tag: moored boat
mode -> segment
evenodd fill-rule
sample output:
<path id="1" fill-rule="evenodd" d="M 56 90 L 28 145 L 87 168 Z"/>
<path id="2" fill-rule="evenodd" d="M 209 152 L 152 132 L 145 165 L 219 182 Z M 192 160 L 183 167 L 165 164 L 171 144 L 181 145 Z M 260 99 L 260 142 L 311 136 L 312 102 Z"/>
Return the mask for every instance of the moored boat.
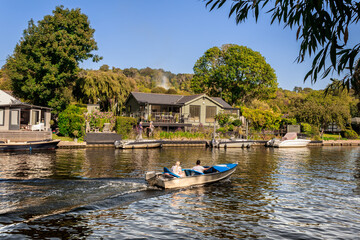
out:
<path id="1" fill-rule="evenodd" d="M 217 148 L 248 148 L 252 146 L 253 142 L 254 141 L 243 139 L 232 139 L 218 140 L 212 139 L 212 140 L 210 143 L 210 147 Z"/>
<path id="2" fill-rule="evenodd" d="M 0 151 L 23 151 L 42 150 L 46 150 L 55 149 L 60 141 L 61 140 L 43 140 L 41 141 L 37 141 L 17 142 L 5 142 L 1 141 L 0 144 Z"/>
<path id="3" fill-rule="evenodd" d="M 154 171 L 146 173 L 145 178 L 149 185 L 167 189 L 172 188 L 178 188 L 187 187 L 195 185 L 200 185 L 212 183 L 220 181 L 229 178 L 235 171 L 238 164 L 236 163 L 231 163 L 229 164 L 221 164 L 212 166 L 211 168 L 203 173 L 190 169 L 183 169 L 187 177 L 181 177 L 173 173 L 166 168 L 164 168 L 164 172 L 160 173 L 154 172 Z"/>
<path id="4" fill-rule="evenodd" d="M 162 141 L 156 140 L 127 140 L 129 141 L 123 140 L 116 140 L 114 143 L 115 148 L 120 149 L 131 149 L 150 148 L 157 148 L 162 147 Z"/>
<path id="5" fill-rule="evenodd" d="M 305 139 L 298 139 L 297 137 L 297 133 L 293 132 L 288 132 L 281 140 L 277 139 L 273 139 L 267 142 L 266 145 L 266 146 L 270 147 L 283 148 L 305 147 L 311 142 L 311 140 Z"/>

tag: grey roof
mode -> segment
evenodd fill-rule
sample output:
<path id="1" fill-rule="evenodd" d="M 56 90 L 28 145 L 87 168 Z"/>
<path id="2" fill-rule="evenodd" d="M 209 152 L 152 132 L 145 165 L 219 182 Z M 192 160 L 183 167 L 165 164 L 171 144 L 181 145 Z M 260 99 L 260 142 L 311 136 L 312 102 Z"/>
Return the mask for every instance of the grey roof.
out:
<path id="1" fill-rule="evenodd" d="M 140 103 L 160 104 L 175 105 L 180 105 L 176 102 L 184 96 L 178 95 L 162 94 L 148 93 L 132 92 L 131 94 L 133 95 L 136 100 Z"/>
<path id="2" fill-rule="evenodd" d="M 132 92 L 131 94 L 133 95 L 136 100 L 140 103 L 158 104 L 165 105 L 163 104 L 170 105 L 183 105 L 188 102 L 195 99 L 200 96 L 204 95 L 206 94 L 199 94 L 186 96 L 180 95 L 160 94 L 152 93 L 148 93 Z M 234 108 L 222 99 L 218 97 L 209 97 L 224 108 L 228 108 L 231 109 Z"/>
<path id="3" fill-rule="evenodd" d="M 234 108 L 226 102 L 221 98 L 217 97 L 211 97 L 211 98 L 221 105 L 224 107 L 222 108 Z"/>
<path id="4" fill-rule="evenodd" d="M 15 104 L 22 103 L 19 100 L 12 96 L 8 93 L 2 90 L 0 90 L 0 105 L 4 105 Z"/>
<path id="5" fill-rule="evenodd" d="M 194 99 L 195 99 L 200 96 L 205 95 L 203 94 L 198 94 L 196 95 L 182 96 L 183 97 L 179 99 L 178 102 L 180 104 L 184 104 Z"/>
<path id="6" fill-rule="evenodd" d="M 20 102 L 20 103 L 4 104 L 0 104 L 1 107 L 10 107 L 27 108 L 42 109 L 46 109 L 50 110 L 53 108 L 39 106 L 25 103 Z"/>
<path id="7" fill-rule="evenodd" d="M 12 96 L 10 92 L 9 94 L 9 91 L 0 90 L 0 106 L 5 107 L 24 107 L 35 108 L 46 109 L 50 109 L 52 108 L 38 106 L 30 104 L 24 103 Z"/>

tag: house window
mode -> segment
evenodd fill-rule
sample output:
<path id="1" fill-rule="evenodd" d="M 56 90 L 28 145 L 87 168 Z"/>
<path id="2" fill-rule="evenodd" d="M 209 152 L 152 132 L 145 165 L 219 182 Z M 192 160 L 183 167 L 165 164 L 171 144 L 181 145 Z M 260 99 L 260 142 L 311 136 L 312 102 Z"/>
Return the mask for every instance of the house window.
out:
<path id="1" fill-rule="evenodd" d="M 0 126 L 4 126 L 4 118 L 5 110 L 4 109 L 0 109 Z"/>
<path id="2" fill-rule="evenodd" d="M 43 125 L 46 126 L 46 115 L 45 111 L 41 111 L 41 122 L 45 124 Z"/>
<path id="3" fill-rule="evenodd" d="M 225 115 L 226 114 L 229 114 L 238 115 L 238 110 L 236 109 L 226 109 L 228 110 L 224 110 Z"/>
<path id="4" fill-rule="evenodd" d="M 32 125 L 35 125 L 40 123 L 40 111 L 36 110 L 33 110 L 32 115 Z"/>
<path id="5" fill-rule="evenodd" d="M 216 120 L 214 118 L 216 114 L 216 106 L 206 106 L 206 119 L 205 121 L 209 123 L 212 123 Z"/>
<path id="6" fill-rule="evenodd" d="M 19 111 L 17 110 L 11 110 L 10 115 L 10 120 L 11 118 L 10 124 L 14 126 L 20 125 L 19 124 Z"/>
<path id="7" fill-rule="evenodd" d="M 190 112 L 189 119 L 190 121 L 199 122 L 200 120 L 200 106 L 198 105 L 190 105 Z"/>

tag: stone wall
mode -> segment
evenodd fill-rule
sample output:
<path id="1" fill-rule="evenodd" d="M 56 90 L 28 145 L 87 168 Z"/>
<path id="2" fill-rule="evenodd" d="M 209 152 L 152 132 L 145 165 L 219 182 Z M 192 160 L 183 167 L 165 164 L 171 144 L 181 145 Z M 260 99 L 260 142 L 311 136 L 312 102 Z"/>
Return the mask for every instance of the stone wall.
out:
<path id="1" fill-rule="evenodd" d="M 113 147 L 114 142 L 117 140 L 121 140 L 121 136 L 120 134 L 112 133 L 87 133 L 84 139 L 85 142 L 86 140 L 87 145 L 92 144 L 111 144 Z"/>
<path id="2" fill-rule="evenodd" d="M 0 141 L 2 141 L 6 142 L 9 140 L 12 142 L 17 142 L 34 141 L 51 139 L 52 137 L 52 133 L 49 131 L 3 131 L 1 132 L 0 133 Z"/>

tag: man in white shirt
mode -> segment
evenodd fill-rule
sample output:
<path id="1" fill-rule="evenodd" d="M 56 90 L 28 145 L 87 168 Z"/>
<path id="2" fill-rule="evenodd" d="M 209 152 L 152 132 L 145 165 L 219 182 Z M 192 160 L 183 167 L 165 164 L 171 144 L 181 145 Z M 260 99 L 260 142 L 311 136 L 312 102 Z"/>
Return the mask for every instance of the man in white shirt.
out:
<path id="1" fill-rule="evenodd" d="M 204 167 L 199 164 L 201 164 L 200 160 L 197 160 L 196 162 L 196 166 L 193 167 L 193 170 L 203 173 L 204 171 L 210 169 L 208 168 L 204 168 Z"/>

